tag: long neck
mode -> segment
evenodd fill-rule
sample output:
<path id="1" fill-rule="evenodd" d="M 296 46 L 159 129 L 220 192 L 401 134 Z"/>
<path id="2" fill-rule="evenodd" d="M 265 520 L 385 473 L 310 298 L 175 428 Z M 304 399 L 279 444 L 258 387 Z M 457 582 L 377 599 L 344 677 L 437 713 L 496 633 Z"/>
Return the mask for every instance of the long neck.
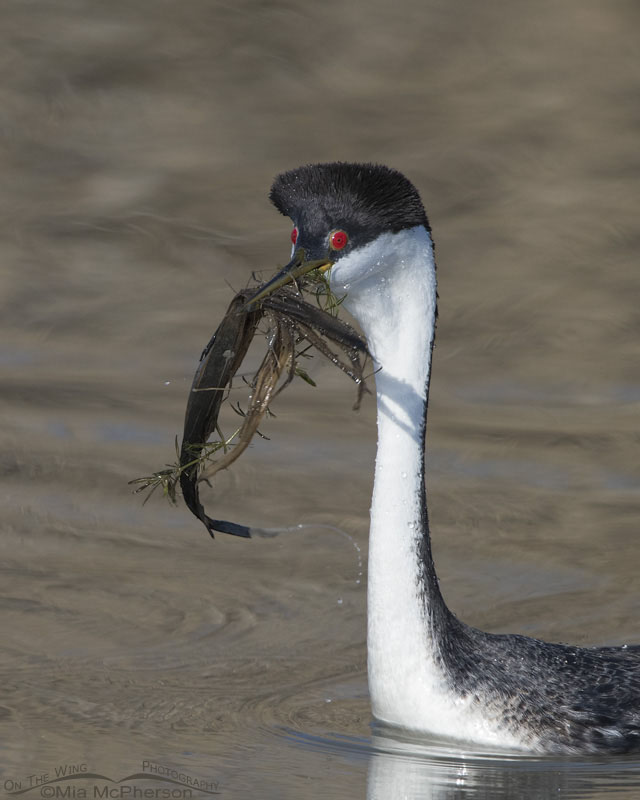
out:
<path id="1" fill-rule="evenodd" d="M 356 283 L 345 282 L 346 306 L 361 324 L 376 364 L 378 440 L 370 529 L 368 583 L 368 652 L 370 689 L 375 716 L 388 719 L 387 708 L 398 708 L 398 688 L 437 657 L 436 631 L 446 624 L 448 613 L 440 594 L 431 555 L 424 483 L 424 455 L 427 403 L 436 311 L 436 282 L 432 243 L 423 226 L 391 236 L 378 249 L 377 269 Z"/>

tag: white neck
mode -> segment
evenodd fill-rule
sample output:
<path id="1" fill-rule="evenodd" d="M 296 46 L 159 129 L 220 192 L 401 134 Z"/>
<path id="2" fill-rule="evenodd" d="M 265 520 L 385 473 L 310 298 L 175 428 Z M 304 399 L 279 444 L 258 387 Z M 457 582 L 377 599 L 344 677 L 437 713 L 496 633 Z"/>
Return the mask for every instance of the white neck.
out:
<path id="1" fill-rule="evenodd" d="M 429 547 L 424 498 L 424 429 L 432 344 L 435 327 L 436 299 L 435 265 L 430 235 L 422 225 L 399 233 L 383 235 L 357 253 L 338 262 L 332 270 L 331 285 L 338 295 L 346 293 L 345 305 L 362 326 L 375 362 L 378 417 L 378 445 L 371 513 L 368 582 L 368 656 L 369 680 L 374 716 L 390 722 L 413 720 L 416 704 L 406 691 L 408 684 L 424 674 L 434 655 L 430 632 L 430 596 L 435 592 L 439 598 L 434 570 L 426 570 L 420 555 Z"/>
<path id="2" fill-rule="evenodd" d="M 492 745 L 521 746 L 521 740 L 505 731 L 498 714 L 488 715 L 484 706 L 476 702 L 472 693 L 462 694 L 445 667 L 444 651 L 450 651 L 464 627 L 448 610 L 440 593 L 431 555 L 424 484 L 424 435 L 436 310 L 436 277 L 431 236 L 423 226 L 392 234 L 387 234 L 337 262 L 332 269 L 331 286 L 338 296 L 346 293 L 345 306 L 361 324 L 375 362 L 378 418 L 378 445 L 371 513 L 368 573 L 368 661 L 369 683 L 373 714 L 380 720 L 414 730 Z"/>

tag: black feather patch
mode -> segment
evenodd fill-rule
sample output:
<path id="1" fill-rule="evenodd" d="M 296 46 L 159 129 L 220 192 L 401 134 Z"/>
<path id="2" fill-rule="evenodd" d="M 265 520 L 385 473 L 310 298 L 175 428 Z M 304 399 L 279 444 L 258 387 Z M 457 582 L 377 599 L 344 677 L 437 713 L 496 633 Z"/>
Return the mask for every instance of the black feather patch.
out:
<path id="1" fill-rule="evenodd" d="M 383 233 L 394 233 L 421 225 L 431 230 L 419 193 L 410 181 L 398 171 L 385 166 L 367 163 L 335 163 L 305 165 L 276 176 L 270 192 L 270 200 L 282 214 L 291 218 L 308 240 L 316 240 L 332 230 L 345 229 L 350 239 L 360 246 L 376 238 Z"/>

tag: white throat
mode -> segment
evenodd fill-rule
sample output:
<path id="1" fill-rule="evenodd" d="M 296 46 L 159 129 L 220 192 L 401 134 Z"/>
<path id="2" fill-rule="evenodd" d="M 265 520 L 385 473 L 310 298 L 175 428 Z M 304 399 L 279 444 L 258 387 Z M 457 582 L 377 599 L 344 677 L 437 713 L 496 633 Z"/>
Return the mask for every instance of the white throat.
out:
<path id="1" fill-rule="evenodd" d="M 373 715 L 380 720 L 417 731 L 472 740 L 478 743 L 519 745 L 491 722 L 473 702 L 456 694 L 442 668 L 439 647 L 451 618 L 440 594 L 431 558 L 424 485 L 424 429 L 436 311 L 436 277 L 431 235 L 422 225 L 396 234 L 385 234 L 354 253 L 339 260 L 332 269 L 331 286 L 338 297 L 347 294 L 343 304 L 361 324 L 376 366 L 378 441 L 370 527 L 368 574 L 368 674 Z"/>
<path id="2" fill-rule="evenodd" d="M 338 261 L 331 271 L 331 289 L 340 297 L 346 295 L 344 305 L 362 326 L 379 373 L 376 378 L 394 377 L 406 388 L 410 388 L 424 401 L 426 394 L 430 363 L 430 350 L 435 328 L 436 294 L 436 280 L 432 241 L 429 233 L 423 225 L 394 234 L 383 234 L 367 245 Z"/>
<path id="3" fill-rule="evenodd" d="M 429 608 L 425 596 L 420 552 L 425 534 L 422 517 L 424 438 L 424 425 L 432 343 L 435 329 L 436 297 L 435 267 L 431 237 L 423 225 L 395 234 L 385 234 L 352 255 L 343 258 L 332 268 L 331 285 L 338 297 L 346 293 L 344 304 L 362 326 L 375 362 L 378 417 L 378 445 L 371 513 L 368 582 L 368 670 L 373 712 L 377 718 L 408 727 L 425 725 L 414 692 L 423 690 L 431 694 L 432 675 L 433 649 L 428 625 Z"/>

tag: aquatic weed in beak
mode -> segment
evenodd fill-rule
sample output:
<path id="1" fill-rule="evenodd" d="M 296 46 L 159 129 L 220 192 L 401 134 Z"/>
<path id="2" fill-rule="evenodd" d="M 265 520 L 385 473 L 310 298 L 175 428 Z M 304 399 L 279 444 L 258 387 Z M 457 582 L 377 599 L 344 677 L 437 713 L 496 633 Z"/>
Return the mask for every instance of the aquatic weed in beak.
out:
<path id="1" fill-rule="evenodd" d="M 249 527 L 209 517 L 202 506 L 199 493 L 199 482 L 210 480 L 217 472 L 230 466 L 247 448 L 269 408 L 269 404 L 297 375 L 314 384 L 298 363 L 302 351 L 313 347 L 349 376 L 358 386 L 355 408 L 359 407 L 362 396 L 367 389 L 363 372 L 368 353 L 366 344 L 353 328 L 333 315 L 341 302 L 331 292 L 326 278 L 314 282 L 317 306 L 308 303 L 291 286 L 266 284 L 269 290 L 265 295 L 260 289 L 258 303 L 254 289 L 241 291 L 234 297 L 214 335 L 203 352 L 189 395 L 178 462 L 146 478 L 130 482 L 139 486 L 135 491 L 162 489 L 170 501 L 176 502 L 178 483 L 188 508 L 203 523 L 213 538 L 215 531 L 248 538 L 251 534 Z M 258 324 L 264 318 L 268 323 L 266 353 L 251 382 L 248 406 L 240 426 L 227 440 L 220 434 L 218 418 L 223 403 L 228 397 L 232 382 L 257 332 Z M 213 432 L 218 432 L 219 440 L 208 441 Z M 336 344 L 339 354 L 330 346 Z"/>

